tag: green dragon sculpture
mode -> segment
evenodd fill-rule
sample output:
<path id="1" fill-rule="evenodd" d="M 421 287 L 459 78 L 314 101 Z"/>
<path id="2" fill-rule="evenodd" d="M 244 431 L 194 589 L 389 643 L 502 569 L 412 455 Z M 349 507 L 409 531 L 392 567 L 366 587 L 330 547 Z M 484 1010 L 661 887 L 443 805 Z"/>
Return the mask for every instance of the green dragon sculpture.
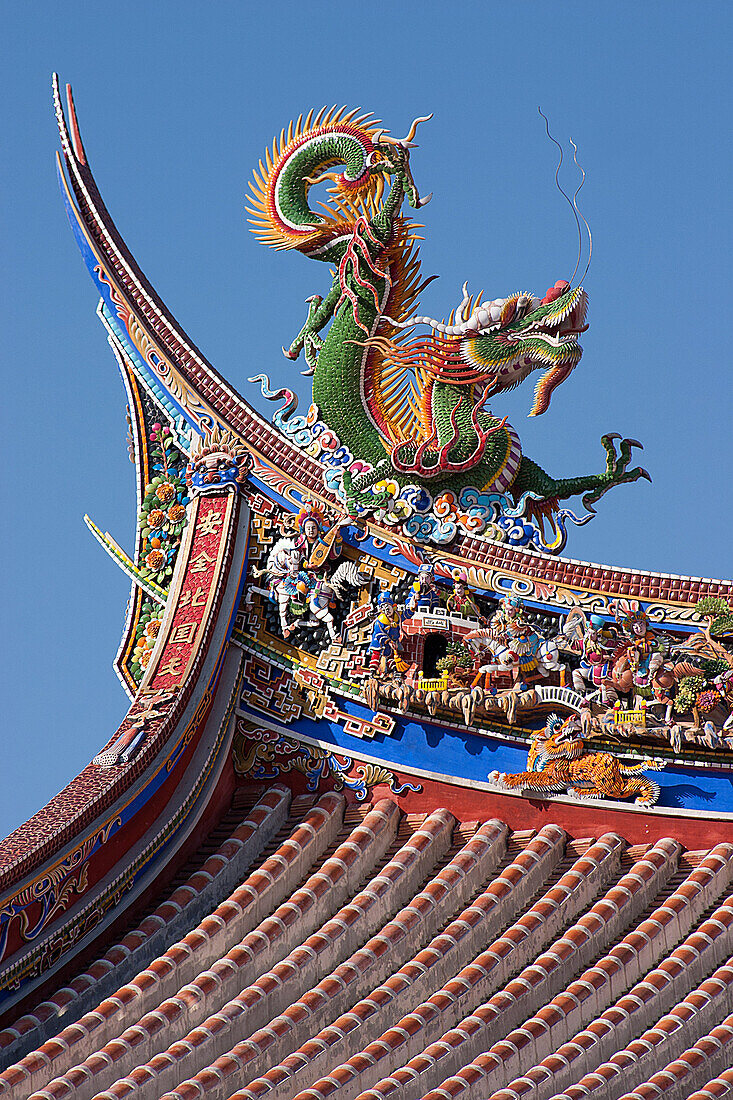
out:
<path id="1" fill-rule="evenodd" d="M 431 198 L 421 199 L 411 173 L 410 152 L 419 118 L 403 140 L 391 137 L 367 116 L 335 108 L 290 124 L 256 171 L 248 211 L 259 239 L 279 249 L 293 249 L 334 266 L 329 294 L 310 298 L 307 320 L 284 355 L 293 361 L 303 352 L 314 385 L 311 415 L 332 432 L 353 462 L 344 466 L 342 491 L 348 505 L 374 506 L 381 497 L 370 488 L 385 480 L 442 492 L 474 487 L 478 490 L 510 494 L 516 502 L 526 494 L 534 517 L 551 519 L 561 501 L 581 494 L 587 510 L 613 485 L 650 477 L 644 469 L 630 466 L 632 448 L 641 444 L 613 433 L 603 437 L 607 466 L 602 473 L 556 480 L 523 455 L 515 429 L 486 409 L 487 401 L 519 384 L 533 371 L 542 370 L 530 416 L 545 412 L 554 389 L 570 374 L 582 357 L 579 335 L 585 330 L 587 298 L 583 289 L 558 281 L 542 299 L 525 293 L 484 302 L 467 294 L 447 324 L 412 314 L 419 293 L 430 280 L 420 283 L 415 226 L 401 213 L 405 202 L 417 210 Z M 328 179 L 333 185 L 318 214 L 309 207 L 310 187 Z M 427 336 L 413 337 L 415 326 L 427 326 Z"/>

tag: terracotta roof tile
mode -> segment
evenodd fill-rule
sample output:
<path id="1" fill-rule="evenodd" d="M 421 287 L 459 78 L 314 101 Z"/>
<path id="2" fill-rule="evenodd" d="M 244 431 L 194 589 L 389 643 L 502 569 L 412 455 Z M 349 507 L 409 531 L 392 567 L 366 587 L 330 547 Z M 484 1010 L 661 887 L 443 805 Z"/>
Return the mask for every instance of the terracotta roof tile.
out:
<path id="1" fill-rule="evenodd" d="M 337 835 L 344 802 L 332 794 L 317 807 L 305 808 L 271 853 L 188 931 L 89 1010 L 0 1075 L 0 1097 L 41 1100 L 261 1100 L 387 1100 L 581 1097 L 608 1080 L 631 1090 L 624 1100 L 657 1100 L 679 1086 L 697 1089 L 696 1100 L 723 1099 L 727 1085 L 712 1060 L 733 1041 L 733 1021 L 725 1017 L 733 976 L 728 960 L 733 924 L 733 844 L 680 861 L 681 847 L 669 839 L 635 849 L 632 867 L 617 835 L 571 842 L 556 825 L 522 835 L 520 850 L 507 848 L 508 833 L 498 821 L 459 831 L 447 811 L 401 820 L 395 804 L 384 801 Z M 197 872 L 105 955 L 26 1018 L 0 1036 L 11 1045 L 76 1003 L 94 983 L 114 973 L 152 936 L 157 936 L 225 870 L 247 838 L 243 822 Z M 254 830 L 280 802 L 269 793 L 248 816 Z M 86 1043 L 96 1047 L 86 1058 L 73 1057 Z M 238 931 L 253 912 L 259 916 L 242 935 Z"/>

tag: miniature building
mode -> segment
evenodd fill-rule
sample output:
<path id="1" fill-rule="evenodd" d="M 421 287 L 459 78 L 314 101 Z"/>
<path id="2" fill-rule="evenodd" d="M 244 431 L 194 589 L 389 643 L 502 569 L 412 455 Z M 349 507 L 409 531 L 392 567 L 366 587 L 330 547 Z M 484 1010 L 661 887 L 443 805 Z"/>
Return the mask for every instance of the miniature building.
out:
<path id="1" fill-rule="evenodd" d="M 90 522 L 92 532 L 133 581 L 128 616 L 115 666 L 130 699 L 130 711 L 93 761 L 0 848 L 0 1096 L 20 1100 L 234 1100 L 395 1100 L 733 1097 L 733 726 L 732 583 L 613 569 L 553 555 L 535 541 L 532 513 L 486 511 L 491 530 L 471 534 L 456 512 L 452 541 L 430 543 L 445 502 L 395 521 L 407 482 L 432 452 L 399 441 L 393 446 L 394 491 L 360 483 L 355 461 L 351 490 L 313 445 L 346 446 L 310 424 L 267 423 L 202 357 L 142 275 L 101 201 L 80 136 L 70 92 L 65 113 L 55 84 L 68 216 L 101 299 L 98 311 L 126 384 L 141 509 L 136 551 L 130 557 Z M 463 340 L 572 296 L 566 283 L 540 307 L 504 300 L 497 315 L 459 310 L 456 329 L 435 340 Z M 370 149 L 417 204 L 404 143 L 391 145 L 369 130 Z M 409 592 L 426 561 L 432 562 L 445 604 L 426 611 L 411 606 Z M 325 136 L 366 125 L 352 116 L 309 119 L 280 156 L 299 155 L 314 124 Z M 347 261 L 360 276 L 376 264 L 365 243 L 384 225 L 376 215 L 355 228 Z M 500 479 L 519 475 L 521 453 L 510 440 Z M 457 572 L 466 579 L 452 606 L 446 599 Z M 342 311 L 356 310 L 347 271 Z M 329 355 L 308 330 L 310 357 Z M 456 364 L 444 346 L 438 378 Z M 458 463 L 445 445 L 446 479 Z"/>

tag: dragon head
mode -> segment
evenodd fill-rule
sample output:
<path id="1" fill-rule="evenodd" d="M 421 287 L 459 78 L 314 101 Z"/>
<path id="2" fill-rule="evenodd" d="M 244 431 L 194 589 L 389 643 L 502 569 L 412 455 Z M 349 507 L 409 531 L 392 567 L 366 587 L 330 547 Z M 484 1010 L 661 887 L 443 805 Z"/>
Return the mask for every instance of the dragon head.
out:
<path id="1" fill-rule="evenodd" d="M 587 296 L 581 287 L 572 288 L 565 282 L 558 281 L 542 299 L 526 294 L 514 294 L 507 298 L 479 304 L 460 327 L 461 358 L 492 380 L 486 397 L 514 388 L 532 372 L 539 369 L 543 372 L 535 388 L 534 403 L 529 415 L 534 416 L 546 411 L 555 388 L 565 380 L 580 360 L 582 352 L 578 337 L 586 328 Z"/>
<path id="2" fill-rule="evenodd" d="M 580 360 L 582 352 L 578 337 L 586 328 L 587 297 L 582 287 L 571 288 L 567 281 L 558 281 L 542 298 L 526 293 L 515 293 L 506 298 L 473 303 L 464 284 L 463 299 L 455 313 L 455 323 L 446 324 L 427 317 L 412 317 L 405 321 L 388 320 L 402 330 L 417 324 L 427 324 L 434 332 L 434 345 L 430 357 L 430 371 L 440 380 L 456 384 L 481 384 L 483 390 L 482 401 L 515 387 L 534 371 L 540 369 L 543 373 L 535 388 L 535 398 L 530 415 L 535 416 L 547 410 L 553 390 L 570 374 Z"/>

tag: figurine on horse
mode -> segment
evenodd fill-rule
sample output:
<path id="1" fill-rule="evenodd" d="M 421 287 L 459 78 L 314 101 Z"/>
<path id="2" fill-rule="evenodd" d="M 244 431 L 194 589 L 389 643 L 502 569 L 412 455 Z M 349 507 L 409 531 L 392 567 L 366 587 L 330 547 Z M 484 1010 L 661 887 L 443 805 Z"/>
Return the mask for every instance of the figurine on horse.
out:
<path id="1" fill-rule="evenodd" d="M 503 678 L 501 674 L 510 674 L 514 688 L 525 689 L 531 682 L 550 677 L 551 673 L 557 672 L 563 685 L 567 667 L 560 661 L 560 650 L 557 640 L 545 638 L 525 620 L 522 602 L 518 597 L 510 597 L 502 600 L 488 627 L 472 630 L 466 636 L 467 641 L 477 643 L 492 656 L 492 660 L 481 665 L 478 669 L 473 685 L 477 687 L 482 680 L 485 690 L 494 690 L 498 676 L 499 683 Z"/>

